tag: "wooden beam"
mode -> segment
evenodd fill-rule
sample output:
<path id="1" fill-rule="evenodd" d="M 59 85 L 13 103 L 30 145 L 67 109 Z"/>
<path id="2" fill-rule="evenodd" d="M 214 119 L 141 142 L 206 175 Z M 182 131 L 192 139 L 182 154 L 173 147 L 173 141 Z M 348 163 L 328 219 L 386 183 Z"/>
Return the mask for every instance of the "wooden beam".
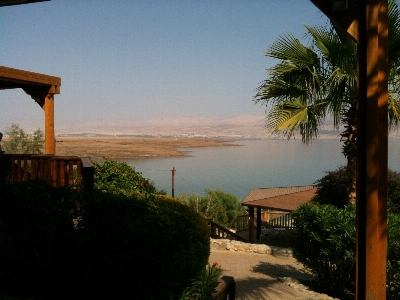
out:
<path id="1" fill-rule="evenodd" d="M 50 154 L 54 155 L 55 153 L 55 141 L 54 120 L 54 97 L 52 94 L 48 94 L 44 99 L 42 106 L 43 109 L 45 114 L 45 154 Z"/>
<path id="2" fill-rule="evenodd" d="M 333 21 L 349 33 L 351 37 L 358 42 L 358 82 L 357 118 L 357 212 L 356 265 L 356 299 L 386 299 L 386 270 L 387 248 L 387 180 L 388 158 L 388 121 L 387 117 L 388 83 L 388 0 L 340 1 L 349 5 L 346 10 L 339 12 L 333 12 L 333 1 L 317 0 L 310 0 L 318 7 Z"/>
<path id="3" fill-rule="evenodd" d="M 23 4 L 27 4 L 39 2 L 51 1 L 49 0 L 0 0 L 0 7 L 7 6 L 18 5 Z"/>
<path id="4" fill-rule="evenodd" d="M 54 90 L 54 94 L 60 94 L 61 78 L 54 76 L 47 75 L 33 72 L 22 70 L 1 66 L 0 67 L 0 82 L 9 82 L 14 83 L 14 87 L 12 88 L 21 87 L 28 85 L 38 86 L 43 85 L 53 86 Z M 16 84 L 20 84 L 22 86 L 15 86 Z"/>
<path id="5" fill-rule="evenodd" d="M 254 243 L 254 207 L 248 207 L 249 213 L 249 241 L 250 243 Z"/>
<path id="6" fill-rule="evenodd" d="M 321 10 L 325 15 L 329 17 L 329 19 L 340 27 L 347 31 L 348 34 L 355 40 L 357 40 L 358 35 L 358 31 L 357 10 L 356 1 L 352 0 L 346 2 L 348 6 L 347 9 L 339 11 L 335 11 L 333 1 L 321 0 L 310 0 L 313 4 Z"/>
<path id="7" fill-rule="evenodd" d="M 358 85 L 357 126 L 358 130 L 357 141 L 357 213 L 356 280 L 356 299 L 386 299 L 387 219 L 386 205 L 387 201 L 387 183 L 388 125 L 387 116 L 388 84 L 387 80 L 388 68 L 387 48 L 388 34 L 387 22 L 388 14 L 388 5 L 387 0 L 368 0 L 359 2 L 358 77 Z"/>
<path id="8" fill-rule="evenodd" d="M 261 208 L 257 208 L 256 215 L 257 213 L 257 220 L 256 235 L 256 239 L 259 240 L 260 240 L 261 234 Z"/>

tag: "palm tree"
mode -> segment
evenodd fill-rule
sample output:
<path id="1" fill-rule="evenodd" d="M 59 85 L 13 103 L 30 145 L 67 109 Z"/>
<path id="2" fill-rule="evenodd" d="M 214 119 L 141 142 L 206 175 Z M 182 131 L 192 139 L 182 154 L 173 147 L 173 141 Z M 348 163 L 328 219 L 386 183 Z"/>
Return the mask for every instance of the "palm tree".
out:
<path id="1" fill-rule="evenodd" d="M 357 62 L 357 44 L 343 31 L 332 23 L 325 26 L 306 27 L 307 33 L 305 37 L 311 45 L 305 46 L 291 34 L 284 35 L 271 45 L 265 55 L 280 60 L 278 64 L 267 70 L 267 79 L 259 86 L 254 101 L 263 103 L 268 110 L 267 115 L 266 127 L 273 134 L 282 134 L 290 140 L 296 133 L 300 133 L 303 142 L 308 143 L 318 137 L 318 129 L 328 117 L 332 117 L 336 130 L 343 124 L 344 130 L 340 135 L 343 142 L 342 152 L 348 160 L 348 170 L 355 171 L 357 125 L 356 127 L 357 78 L 356 68 Z M 400 85 L 400 13 L 399 8 L 395 0 L 389 0 L 389 17 L 388 21 L 389 31 L 388 49 L 389 61 L 389 128 L 398 126 L 400 118 L 400 103 L 399 99 Z"/>

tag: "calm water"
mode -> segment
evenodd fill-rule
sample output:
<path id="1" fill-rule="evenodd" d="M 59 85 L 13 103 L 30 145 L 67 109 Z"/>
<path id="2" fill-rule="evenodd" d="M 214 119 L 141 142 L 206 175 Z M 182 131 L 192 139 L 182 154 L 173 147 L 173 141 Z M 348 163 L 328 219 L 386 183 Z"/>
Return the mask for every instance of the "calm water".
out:
<path id="1" fill-rule="evenodd" d="M 235 195 L 242 200 L 250 190 L 254 188 L 276 187 L 306 185 L 311 185 L 318 179 L 325 175 L 325 171 L 333 171 L 339 166 L 347 164 L 341 152 L 341 144 L 339 140 L 328 139 L 326 140 L 317 140 L 309 145 L 305 145 L 300 141 L 292 140 L 288 142 L 284 140 L 244 140 L 234 142 L 242 146 L 200 148 L 190 149 L 189 157 L 171 158 L 152 158 L 124 159 L 128 164 L 143 174 L 144 177 L 152 179 L 158 189 L 164 189 L 171 195 L 172 177 L 172 167 L 176 168 L 175 179 L 175 195 L 182 193 L 204 195 L 204 189 L 221 189 Z M 400 171 L 400 139 L 389 139 L 389 166 L 392 170 Z"/>

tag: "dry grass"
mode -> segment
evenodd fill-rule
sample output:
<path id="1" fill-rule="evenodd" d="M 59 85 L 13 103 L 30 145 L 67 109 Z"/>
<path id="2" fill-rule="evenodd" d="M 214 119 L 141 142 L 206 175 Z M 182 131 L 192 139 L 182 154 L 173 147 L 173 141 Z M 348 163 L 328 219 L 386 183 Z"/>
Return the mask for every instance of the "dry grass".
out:
<path id="1" fill-rule="evenodd" d="M 232 146 L 233 140 L 213 138 L 154 138 L 116 137 L 56 137 L 56 155 L 62 156 L 69 155 L 85 157 L 99 157 L 122 158 L 147 157 L 167 157 L 186 156 L 185 152 L 177 148 L 219 147 L 222 146 Z"/>

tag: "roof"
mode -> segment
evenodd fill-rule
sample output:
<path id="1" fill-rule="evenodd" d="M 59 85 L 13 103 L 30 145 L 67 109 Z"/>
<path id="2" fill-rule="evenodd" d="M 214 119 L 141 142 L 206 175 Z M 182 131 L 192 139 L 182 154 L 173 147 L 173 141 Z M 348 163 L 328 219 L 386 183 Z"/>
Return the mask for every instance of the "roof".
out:
<path id="1" fill-rule="evenodd" d="M 28 4 L 38 2 L 51 1 L 49 0 L 0 0 L 0 7 L 6 6 L 17 5 L 24 4 Z"/>
<path id="2" fill-rule="evenodd" d="M 247 195 L 242 202 L 241 205 L 244 206 L 268 209 L 291 212 L 295 210 L 302 204 L 308 202 L 315 196 L 316 190 L 315 186 L 297 186 L 293 187 L 266 188 L 258 189 L 252 189 Z"/>
<path id="3" fill-rule="evenodd" d="M 33 97 L 47 95 L 48 93 L 53 94 L 60 94 L 61 78 L 53 76 L 22 70 L 10 68 L 8 67 L 0 66 L 0 89 L 9 89 L 22 88 L 25 92 Z"/>

